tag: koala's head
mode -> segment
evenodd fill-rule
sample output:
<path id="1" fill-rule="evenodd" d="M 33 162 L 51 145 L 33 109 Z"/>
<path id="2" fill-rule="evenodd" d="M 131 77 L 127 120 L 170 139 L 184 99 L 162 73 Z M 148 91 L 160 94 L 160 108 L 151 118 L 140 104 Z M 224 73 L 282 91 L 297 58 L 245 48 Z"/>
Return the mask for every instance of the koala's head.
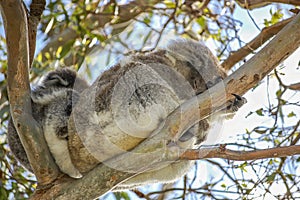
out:
<path id="1" fill-rule="evenodd" d="M 217 59 L 206 46 L 199 42 L 194 41 L 185 39 L 180 39 L 178 40 L 174 40 L 170 41 L 166 49 L 172 58 L 175 59 L 176 65 L 181 65 L 176 68 L 185 68 L 191 70 L 192 85 L 198 85 L 197 93 L 200 93 L 212 86 L 223 78 L 226 77 L 226 73 L 221 69 Z"/>
<path id="2" fill-rule="evenodd" d="M 71 88 L 79 92 L 82 92 L 86 87 L 87 89 L 88 85 L 86 81 L 79 77 L 78 76 L 76 72 L 68 68 L 61 68 L 50 72 L 44 77 L 42 81 L 42 85 L 47 88 Z"/>

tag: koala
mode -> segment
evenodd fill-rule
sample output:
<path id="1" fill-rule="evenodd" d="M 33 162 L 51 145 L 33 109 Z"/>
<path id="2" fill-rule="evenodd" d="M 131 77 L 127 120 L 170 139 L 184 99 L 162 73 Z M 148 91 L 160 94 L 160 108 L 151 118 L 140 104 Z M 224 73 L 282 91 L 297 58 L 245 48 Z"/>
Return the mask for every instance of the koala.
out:
<path id="1" fill-rule="evenodd" d="M 32 113 L 34 118 L 41 127 L 46 141 L 50 151 L 61 171 L 74 178 L 78 178 L 82 177 L 81 173 L 76 169 L 72 163 L 69 152 L 67 142 L 68 144 L 68 120 L 74 106 L 78 100 L 80 93 L 89 86 L 84 80 L 78 77 L 76 72 L 67 68 L 61 68 L 50 72 L 43 78 L 41 83 L 36 86 L 31 92 L 32 108 Z M 30 171 L 32 171 L 30 164 L 17 132 L 13 123 L 13 120 L 10 118 L 8 126 L 8 134 L 7 132 L 8 143 L 13 154 L 22 165 Z"/>
<path id="2" fill-rule="evenodd" d="M 88 172 L 96 166 L 102 163 L 118 170 L 127 170 L 117 165 L 112 165 L 108 162 L 111 157 L 133 150 L 157 129 L 168 115 L 176 109 L 180 104 L 196 95 L 204 92 L 227 76 L 220 66 L 217 60 L 206 46 L 196 41 L 181 39 L 170 41 L 166 47 L 146 54 L 134 55 L 125 58 L 100 75 L 97 79 L 82 95 L 78 104 L 73 111 L 74 115 L 69 127 L 69 149 L 75 167 L 82 173 Z M 195 162 L 180 160 L 139 174 L 132 178 L 123 182 L 113 189 L 115 191 L 134 188 L 140 186 L 155 183 L 169 183 L 175 181 L 187 173 Z M 165 143 L 171 145 L 176 145 L 184 149 L 197 149 L 206 138 L 211 125 L 216 117 L 210 117 L 202 120 L 184 133 L 177 143 Z M 246 101 L 243 97 L 236 95 L 236 99 L 223 111 L 227 113 L 235 113 Z M 218 116 L 224 112 L 212 114 Z M 199 109 L 196 105 L 195 109 Z"/>
<path id="3" fill-rule="evenodd" d="M 194 41 L 181 39 L 171 41 L 165 50 L 159 50 L 151 54 L 131 57 L 131 61 L 140 62 L 147 64 L 153 63 L 158 61 L 167 63 L 163 59 L 167 59 L 173 63 L 168 65 L 180 73 L 188 81 L 196 95 L 200 94 L 224 79 L 227 75 L 220 66 L 217 59 L 210 51 L 207 47 L 200 43 Z M 158 169 L 153 169 L 138 175 L 118 185 L 113 191 L 117 191 L 129 189 L 133 189 L 139 186 L 156 183 L 170 183 L 174 182 L 186 174 L 191 168 L 196 161 L 180 160 Z M 184 149 L 198 149 L 206 138 L 210 130 L 210 124 L 220 116 L 225 119 L 232 118 L 234 114 L 240 107 L 246 103 L 246 99 L 238 95 L 234 94 L 235 100 L 222 111 L 218 113 L 214 113 L 210 118 L 204 119 L 184 133 L 179 140 L 176 145 Z M 168 145 L 174 145 L 172 142 Z"/>

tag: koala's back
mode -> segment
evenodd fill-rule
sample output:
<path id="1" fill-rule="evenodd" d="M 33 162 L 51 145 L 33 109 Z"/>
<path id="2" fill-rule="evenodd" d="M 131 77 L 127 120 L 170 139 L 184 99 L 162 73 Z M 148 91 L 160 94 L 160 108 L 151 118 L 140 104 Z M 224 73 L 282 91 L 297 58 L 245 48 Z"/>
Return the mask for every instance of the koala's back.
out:
<path id="1" fill-rule="evenodd" d="M 183 41 L 172 44 L 164 50 L 159 50 L 143 55 L 137 55 L 128 57 L 108 70 L 104 72 L 82 96 L 79 103 L 80 107 L 76 107 L 72 121 L 69 144 L 71 155 L 77 168 L 83 172 L 88 171 L 97 164 L 118 154 L 129 151 L 135 147 L 151 134 L 169 114 L 177 108 L 184 101 L 208 89 L 207 81 L 215 82 L 216 77 L 223 77 L 216 60 L 206 47 L 200 44 L 189 41 Z M 203 141 L 205 137 L 205 132 L 209 126 L 205 120 L 200 127 L 205 127 L 200 135 L 199 142 Z M 196 133 L 192 130 L 192 136 L 184 137 L 183 141 L 191 139 Z"/>

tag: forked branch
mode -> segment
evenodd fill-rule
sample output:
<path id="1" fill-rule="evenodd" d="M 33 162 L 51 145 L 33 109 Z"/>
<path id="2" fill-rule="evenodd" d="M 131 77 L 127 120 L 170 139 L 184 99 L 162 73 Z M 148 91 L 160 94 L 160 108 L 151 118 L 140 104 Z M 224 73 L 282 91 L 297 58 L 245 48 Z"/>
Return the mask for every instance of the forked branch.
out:
<path id="1" fill-rule="evenodd" d="M 45 142 L 41 129 L 32 116 L 31 103 L 29 79 L 29 70 L 30 62 L 29 56 L 30 54 L 29 49 L 28 26 L 26 10 L 22 1 L 16 0 L 7 0 L 5 1 L 0 1 L 1 12 L 4 23 L 6 38 L 8 58 L 8 68 L 7 72 L 8 92 L 10 103 L 10 112 L 16 128 L 27 155 L 38 181 L 42 185 L 47 184 L 53 181 L 58 176 L 58 169 L 54 162 L 52 157 Z"/>

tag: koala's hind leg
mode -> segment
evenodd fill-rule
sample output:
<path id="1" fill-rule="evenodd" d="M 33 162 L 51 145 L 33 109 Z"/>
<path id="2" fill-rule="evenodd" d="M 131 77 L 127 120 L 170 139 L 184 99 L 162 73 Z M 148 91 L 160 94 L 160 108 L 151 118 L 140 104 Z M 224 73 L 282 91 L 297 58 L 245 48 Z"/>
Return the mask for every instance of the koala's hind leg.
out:
<path id="1" fill-rule="evenodd" d="M 47 126 L 45 132 L 45 139 L 48 145 L 50 151 L 55 160 L 56 164 L 57 164 L 61 171 L 74 178 L 81 178 L 82 174 L 76 169 L 72 162 L 69 151 L 68 146 L 68 142 L 66 139 L 58 138 L 57 135 L 53 129 L 51 131 L 51 127 Z"/>

